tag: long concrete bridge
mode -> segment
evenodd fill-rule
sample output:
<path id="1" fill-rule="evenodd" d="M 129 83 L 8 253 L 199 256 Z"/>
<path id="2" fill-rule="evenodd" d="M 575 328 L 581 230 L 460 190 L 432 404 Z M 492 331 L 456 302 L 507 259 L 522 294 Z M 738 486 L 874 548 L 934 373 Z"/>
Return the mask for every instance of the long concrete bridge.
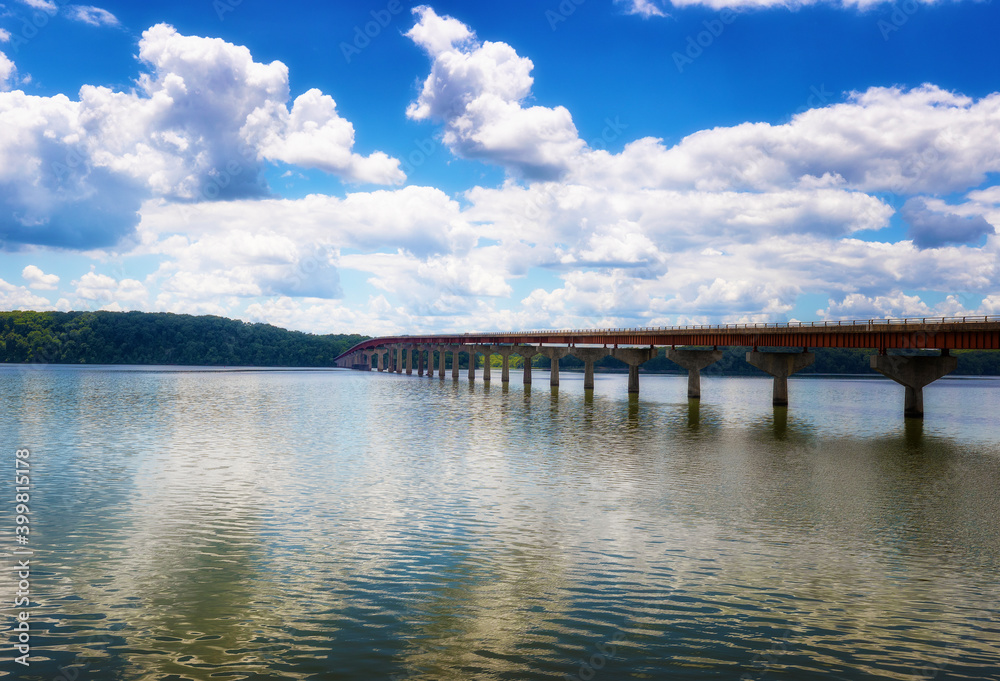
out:
<path id="1" fill-rule="evenodd" d="M 666 357 L 688 371 L 688 398 L 700 400 L 700 371 L 722 358 L 721 346 L 751 347 L 745 361 L 773 376 L 773 405 L 788 405 L 787 378 L 815 361 L 811 348 L 858 348 L 876 351 L 870 358 L 871 368 L 904 386 L 904 415 L 910 417 L 923 417 L 923 387 L 957 369 L 957 359 L 950 350 L 1000 350 L 1000 316 L 775 323 L 657 328 L 560 330 L 380 337 L 357 344 L 336 359 L 337 366 L 369 371 L 374 367 L 380 371 L 433 376 L 436 352 L 438 378 L 446 378 L 446 354 L 452 354 L 451 373 L 456 380 L 460 377 L 459 353 L 468 354 L 468 379 L 475 379 L 479 355 L 484 356 L 482 380 L 491 381 L 491 356 L 502 357 L 501 381 L 510 381 L 510 356 L 523 357 L 523 383 L 532 384 L 531 359 L 540 354 L 551 360 L 550 385 L 559 385 L 559 360 L 569 354 L 584 362 L 584 390 L 594 389 L 594 364 L 609 355 L 629 365 L 628 392 L 639 393 L 639 366 L 656 356 L 659 348 L 666 348 Z M 939 350 L 939 355 L 890 354 L 890 351 Z"/>

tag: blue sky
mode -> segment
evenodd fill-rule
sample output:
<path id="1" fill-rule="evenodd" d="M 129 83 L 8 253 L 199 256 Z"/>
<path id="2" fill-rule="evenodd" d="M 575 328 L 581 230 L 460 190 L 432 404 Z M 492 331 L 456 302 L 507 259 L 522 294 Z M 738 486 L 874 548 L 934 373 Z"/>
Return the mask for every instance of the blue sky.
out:
<path id="1" fill-rule="evenodd" d="M 217 314 L 317 332 L 371 333 L 654 325 L 1000 313 L 997 227 L 1000 223 L 1000 49 L 996 45 L 1000 14 L 990 2 L 827 2 L 600 0 L 461 2 L 265 3 L 253 0 L 75 5 L 65 0 L 6 0 L 0 17 L 0 309 L 146 310 Z"/>

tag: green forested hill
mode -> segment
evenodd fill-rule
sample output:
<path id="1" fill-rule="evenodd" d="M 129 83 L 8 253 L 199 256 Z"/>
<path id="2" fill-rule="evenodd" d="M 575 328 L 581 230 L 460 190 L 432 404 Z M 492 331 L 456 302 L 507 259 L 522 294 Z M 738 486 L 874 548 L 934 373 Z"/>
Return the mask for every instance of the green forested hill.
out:
<path id="1" fill-rule="evenodd" d="M 148 364 L 258 366 L 332 366 L 334 357 L 366 337 L 354 335 L 315 335 L 292 331 L 265 324 L 252 324 L 215 316 L 195 316 L 169 313 L 117 312 L 0 312 L 0 361 L 11 363 L 33 362 L 75 364 Z"/>

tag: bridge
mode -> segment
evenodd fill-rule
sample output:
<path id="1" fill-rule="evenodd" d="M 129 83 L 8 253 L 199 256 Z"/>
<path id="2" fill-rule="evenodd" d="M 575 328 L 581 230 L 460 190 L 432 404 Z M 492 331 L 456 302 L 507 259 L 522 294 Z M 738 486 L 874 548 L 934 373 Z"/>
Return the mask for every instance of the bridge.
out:
<path id="1" fill-rule="evenodd" d="M 952 350 L 1000 350 L 1000 316 L 959 317 L 712 325 L 677 327 L 525 331 L 380 337 L 361 342 L 336 358 L 336 366 L 368 371 L 372 369 L 400 373 L 433 376 L 436 352 L 438 377 L 446 378 L 446 355 L 450 353 L 452 378 L 460 378 L 459 354 L 468 354 L 468 379 L 475 380 L 479 355 L 484 356 L 482 379 L 491 381 L 491 356 L 501 356 L 501 381 L 510 381 L 510 356 L 523 357 L 523 384 L 532 384 L 531 359 L 538 354 L 551 359 L 550 385 L 559 386 L 559 360 L 569 354 L 584 362 L 584 390 L 594 389 L 594 364 L 609 355 L 629 365 L 628 392 L 639 393 L 639 366 L 658 355 L 658 348 L 666 348 L 666 357 L 688 371 L 688 398 L 701 399 L 700 371 L 722 358 L 721 346 L 751 347 L 745 361 L 773 376 L 773 405 L 788 406 L 788 377 L 814 363 L 814 348 L 854 348 L 875 350 L 870 359 L 871 368 L 904 386 L 904 416 L 923 417 L 923 387 L 957 369 L 958 358 L 950 354 Z M 906 354 L 914 350 L 938 350 L 939 355 Z"/>

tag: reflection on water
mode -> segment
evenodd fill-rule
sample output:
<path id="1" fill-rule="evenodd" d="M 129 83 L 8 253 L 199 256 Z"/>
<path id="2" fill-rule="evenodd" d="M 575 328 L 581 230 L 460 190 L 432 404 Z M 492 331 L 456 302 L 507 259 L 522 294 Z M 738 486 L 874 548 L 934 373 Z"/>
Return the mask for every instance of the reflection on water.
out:
<path id="1" fill-rule="evenodd" d="M 502 384 L 345 372 L 198 372 L 0 368 L 0 424 L 7 450 L 29 446 L 33 452 L 33 665 L 17 678 L 52 679 L 69 664 L 84 679 L 436 679 L 847 678 L 993 678 L 1000 660 L 1000 450 L 995 423 L 1000 381 L 943 380 L 926 389 L 926 421 L 902 419 L 902 389 L 884 380 L 793 379 L 790 408 L 772 408 L 769 380 L 705 377 L 702 402 L 685 399 L 686 377 L 643 377 L 641 397 L 627 395 L 625 376 L 599 376 L 595 391 L 582 390 L 582 376 L 563 371 L 558 389 L 539 371 L 533 388 Z M 0 589 L 13 594 L 12 572 L 2 572 Z M 2 531 L 10 537 L 11 511 L 4 510 Z"/>

